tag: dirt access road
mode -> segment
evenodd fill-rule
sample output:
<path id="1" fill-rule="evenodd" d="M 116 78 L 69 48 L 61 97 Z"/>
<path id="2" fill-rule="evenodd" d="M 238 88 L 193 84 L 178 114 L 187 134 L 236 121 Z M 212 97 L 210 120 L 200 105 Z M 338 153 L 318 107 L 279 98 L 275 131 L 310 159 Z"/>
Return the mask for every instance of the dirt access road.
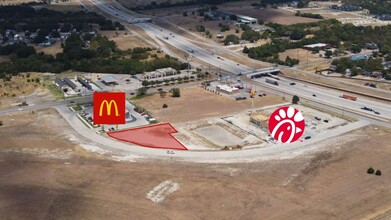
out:
<path id="1" fill-rule="evenodd" d="M 84 151 L 67 136 L 74 134 L 55 111 L 46 111 L 24 116 L 11 121 L 4 116 L 0 119 L 6 124 L 0 128 L 0 215 L 5 219 L 202 219 L 366 219 L 380 215 L 391 209 L 390 161 L 391 147 L 391 131 L 370 126 L 336 139 L 322 152 L 288 160 L 268 161 L 244 164 L 196 164 L 146 160 L 135 162 L 116 162 L 108 155 L 95 154 Z M 367 175 L 365 170 L 370 166 L 382 170 L 383 176 Z"/>

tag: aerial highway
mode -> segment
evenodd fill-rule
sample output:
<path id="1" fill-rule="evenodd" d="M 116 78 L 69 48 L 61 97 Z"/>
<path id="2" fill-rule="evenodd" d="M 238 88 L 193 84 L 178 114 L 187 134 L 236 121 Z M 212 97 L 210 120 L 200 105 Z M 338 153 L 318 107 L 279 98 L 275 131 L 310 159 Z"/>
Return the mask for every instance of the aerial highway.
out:
<path id="1" fill-rule="evenodd" d="M 379 118 L 391 120 L 391 105 L 373 101 L 361 97 L 356 101 L 347 100 L 339 97 L 342 93 L 327 89 L 322 89 L 318 87 L 305 85 L 308 87 L 300 86 L 291 86 L 288 81 L 282 80 L 280 85 L 278 86 L 278 90 L 285 94 L 296 95 L 300 97 L 307 97 L 311 96 L 312 99 L 316 98 L 325 105 L 336 106 L 343 108 L 347 111 L 361 112 Z M 235 75 L 239 75 L 250 72 L 254 69 L 244 65 L 241 65 L 226 58 L 194 44 L 190 43 L 188 39 L 182 36 L 173 34 L 169 31 L 154 24 L 149 22 L 144 23 L 137 23 L 133 24 L 144 30 L 148 35 L 168 44 L 174 47 L 190 54 L 196 58 Z M 89 0 L 95 5 L 105 12 L 125 22 L 130 19 L 134 19 L 134 16 L 116 8 L 103 0 Z M 271 84 L 266 83 L 264 79 L 255 81 L 260 85 L 270 88 Z M 364 107 L 368 107 L 380 113 L 381 114 L 374 114 L 366 110 L 360 109 Z M 314 94 L 320 96 L 318 97 L 312 96 Z"/>

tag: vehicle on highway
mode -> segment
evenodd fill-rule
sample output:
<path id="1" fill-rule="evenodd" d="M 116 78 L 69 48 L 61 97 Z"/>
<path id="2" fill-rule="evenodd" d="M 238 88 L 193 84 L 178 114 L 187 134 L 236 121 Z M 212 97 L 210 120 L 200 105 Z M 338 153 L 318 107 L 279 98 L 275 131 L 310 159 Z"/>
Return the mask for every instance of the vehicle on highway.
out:
<path id="1" fill-rule="evenodd" d="M 289 84 L 292 85 L 292 86 L 297 84 L 293 82 Z"/>
<path id="2" fill-rule="evenodd" d="M 163 88 L 158 88 L 157 91 L 163 91 Z"/>
<path id="3" fill-rule="evenodd" d="M 164 39 L 168 40 L 169 39 L 168 36 L 163 36 Z"/>
<path id="4" fill-rule="evenodd" d="M 375 114 L 380 115 L 380 112 L 376 111 L 374 111 Z"/>
<path id="5" fill-rule="evenodd" d="M 356 101 L 357 99 L 357 97 L 349 95 L 343 94 L 339 97 L 346 99 L 353 100 L 351 101 Z"/>
<path id="6" fill-rule="evenodd" d="M 304 139 L 306 140 L 311 139 L 311 136 L 306 136 Z"/>
<path id="7" fill-rule="evenodd" d="M 269 79 L 266 79 L 265 82 L 275 85 L 277 85 L 278 87 L 279 83 L 277 81 Z"/>
<path id="8" fill-rule="evenodd" d="M 312 94 L 313 97 L 317 97 L 317 95 L 316 94 Z"/>
<path id="9" fill-rule="evenodd" d="M 194 53 L 194 50 L 190 49 L 186 50 L 191 53 Z"/>
<path id="10" fill-rule="evenodd" d="M 241 100 L 246 100 L 248 98 L 244 97 L 237 97 L 234 99 L 238 101 Z"/>
<path id="11" fill-rule="evenodd" d="M 363 110 L 372 111 L 374 110 L 368 107 L 365 106 L 361 108 Z"/>

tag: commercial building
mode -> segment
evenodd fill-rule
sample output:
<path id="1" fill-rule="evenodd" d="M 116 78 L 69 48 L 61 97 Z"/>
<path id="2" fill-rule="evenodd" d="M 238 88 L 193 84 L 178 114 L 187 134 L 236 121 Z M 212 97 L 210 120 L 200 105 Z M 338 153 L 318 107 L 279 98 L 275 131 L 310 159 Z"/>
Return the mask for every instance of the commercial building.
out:
<path id="1" fill-rule="evenodd" d="M 178 72 L 174 69 L 170 67 L 166 68 L 165 68 L 154 70 L 156 71 L 148 72 L 144 73 L 144 79 L 149 79 L 160 78 L 162 77 L 176 75 L 177 73 Z"/>
<path id="2" fill-rule="evenodd" d="M 92 88 L 92 87 L 88 82 L 83 79 L 79 77 L 77 77 L 77 81 L 81 84 L 83 84 L 81 85 L 89 90 L 93 89 Z"/>
<path id="3" fill-rule="evenodd" d="M 229 94 L 230 95 L 239 93 L 241 91 L 238 88 L 229 86 L 227 85 L 218 85 L 216 86 L 216 90 L 217 92 L 221 92 L 227 94 Z"/>
<path id="4" fill-rule="evenodd" d="M 237 18 L 238 22 L 245 24 L 258 24 L 258 19 L 252 17 L 241 15 L 237 15 Z"/>
<path id="5" fill-rule="evenodd" d="M 110 76 L 106 76 L 102 78 L 101 81 L 101 82 L 107 86 L 109 86 L 118 85 L 117 81 L 114 77 Z"/>
<path id="6" fill-rule="evenodd" d="M 331 45 L 323 43 L 319 43 L 315 44 L 312 44 L 303 46 L 303 48 L 309 50 L 313 50 L 314 48 L 318 48 L 322 50 L 326 49 L 330 49 L 331 47 Z"/>

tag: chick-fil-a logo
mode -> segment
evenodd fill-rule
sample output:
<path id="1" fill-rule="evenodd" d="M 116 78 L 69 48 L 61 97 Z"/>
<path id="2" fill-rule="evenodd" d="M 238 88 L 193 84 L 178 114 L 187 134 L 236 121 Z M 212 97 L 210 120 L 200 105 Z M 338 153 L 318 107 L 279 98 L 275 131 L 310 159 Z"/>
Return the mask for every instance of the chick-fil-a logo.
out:
<path id="1" fill-rule="evenodd" d="M 301 113 L 296 109 L 292 107 L 281 107 L 273 112 L 270 117 L 268 125 L 271 136 L 276 140 L 283 143 L 290 143 L 296 141 L 303 135 L 305 126 L 305 121 Z"/>

